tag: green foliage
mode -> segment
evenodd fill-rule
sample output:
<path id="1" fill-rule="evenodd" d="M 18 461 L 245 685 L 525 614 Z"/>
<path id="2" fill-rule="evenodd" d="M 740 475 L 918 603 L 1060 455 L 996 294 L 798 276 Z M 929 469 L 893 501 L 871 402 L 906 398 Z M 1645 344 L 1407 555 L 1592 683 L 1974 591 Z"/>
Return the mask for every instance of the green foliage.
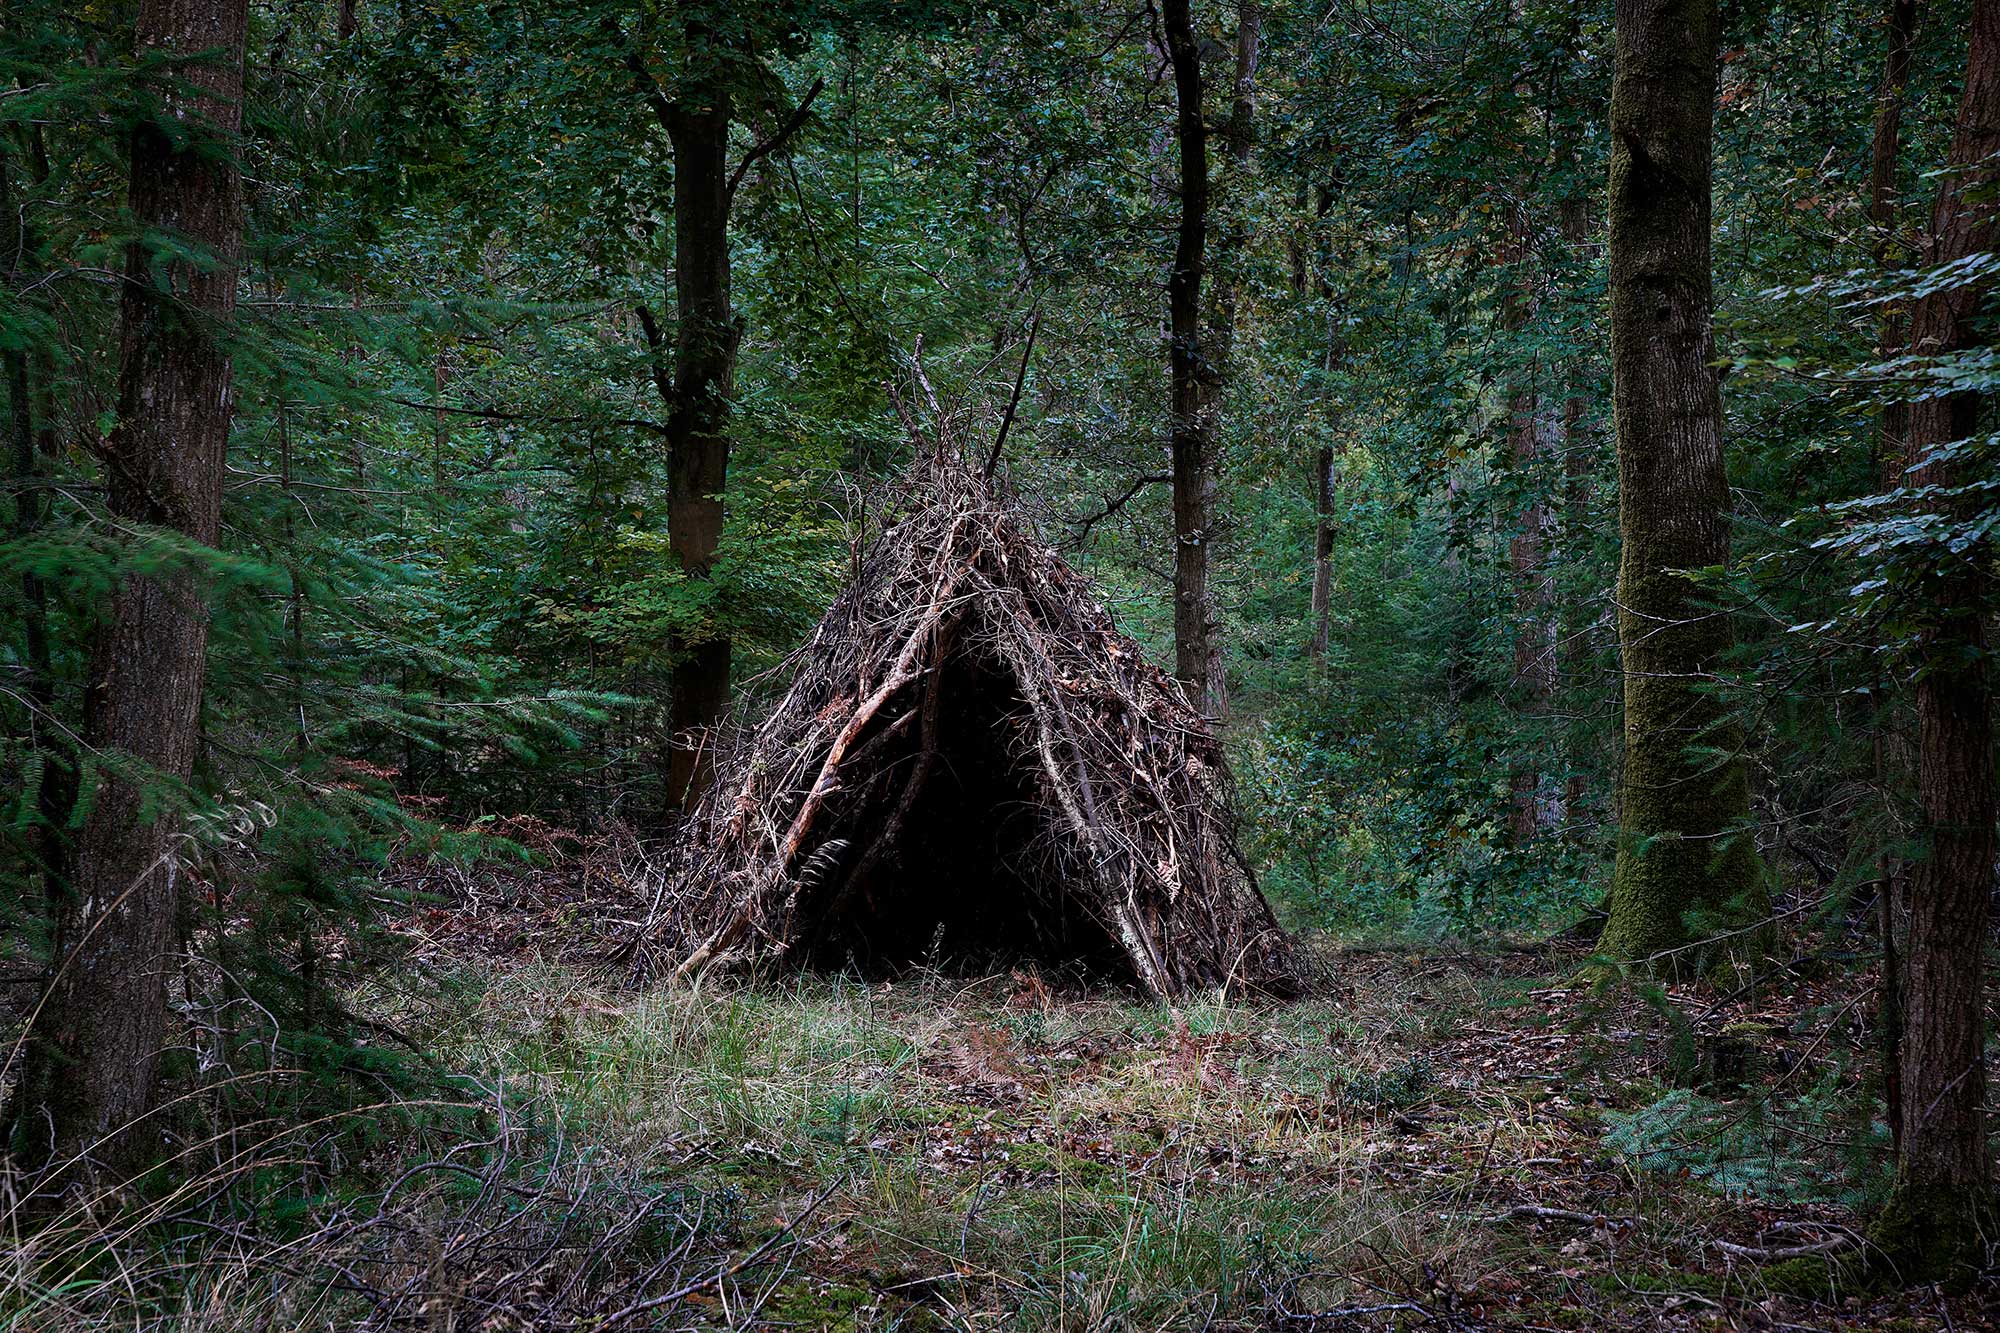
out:
<path id="1" fill-rule="evenodd" d="M 1859 1209 L 1879 1202 L 1886 1194 L 1890 1176 L 1882 1160 L 1888 1132 L 1879 1124 L 1858 1124 L 1838 1071 L 1814 1086 L 1782 1100 L 1760 1096 L 1748 1101 L 1720 1102 L 1687 1088 L 1674 1088 L 1635 1112 L 1606 1112 L 1605 1148 L 1635 1167 L 1648 1171 L 1690 1174 L 1725 1195 L 1786 1202 L 1832 1202 Z"/>

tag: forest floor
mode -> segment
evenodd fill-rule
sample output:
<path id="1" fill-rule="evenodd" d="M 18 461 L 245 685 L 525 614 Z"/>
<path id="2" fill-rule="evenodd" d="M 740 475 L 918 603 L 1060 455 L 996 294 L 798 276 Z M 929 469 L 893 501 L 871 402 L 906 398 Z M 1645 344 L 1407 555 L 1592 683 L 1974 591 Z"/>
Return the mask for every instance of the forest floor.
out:
<path id="1" fill-rule="evenodd" d="M 417 913 L 404 925 L 416 958 L 458 998 L 408 1017 L 445 1065 L 478 1072 L 516 1126 L 532 1124 L 542 1181 L 592 1179 L 673 1199 L 674 1281 L 633 1271 L 632 1301 L 680 1326 L 855 1329 L 1942 1329 L 1999 1327 L 2000 1291 L 1798 1294 L 1732 1247 L 1810 1247 L 1849 1236 L 1881 1167 L 1880 1130 L 1865 1118 L 1866 978 L 1806 956 L 1777 985 L 1742 994 L 1602 988 L 1583 977 L 1580 954 L 1554 947 L 1441 954 L 1312 944 L 1323 983 L 1291 1003 L 1158 1003 L 1010 969 L 988 976 L 796 977 L 691 989 L 634 989 L 595 962 L 587 920 L 616 919 L 586 893 L 554 892 Z M 461 1328 L 548 1310 L 548 1277 L 530 1299 L 518 1261 L 463 1246 L 451 1261 L 463 1282 L 426 1287 L 429 1315 L 461 1301 Z"/>
<path id="2" fill-rule="evenodd" d="M 1302 934 L 1317 982 L 1294 1001 L 1158 1004 L 1133 991 L 1010 967 L 975 976 L 934 969 L 892 979 L 796 975 L 685 987 L 641 986 L 610 956 L 646 910 L 615 848 L 570 855 L 553 846 L 548 868 L 503 872 L 403 866 L 392 877 L 397 964 L 364 985 L 353 1006 L 447 1077 L 366 1105 L 301 1116 L 296 1091 L 183 1141 L 208 1174 L 117 1214 L 118 1235 L 85 1218 L 0 1249 L 0 1328 L 575 1330 L 669 1329 L 1310 1331 L 2000 1329 L 2000 1280 L 1955 1293 L 1830 1287 L 1765 1252 L 1851 1243 L 1886 1180 L 1884 1130 L 1871 1119 L 1870 976 L 1832 940 L 1795 939 L 1780 972 L 1740 991 L 1603 984 L 1570 944 L 1366 948 Z M 249 1106 L 254 1085 L 226 1078 L 214 1090 Z"/>

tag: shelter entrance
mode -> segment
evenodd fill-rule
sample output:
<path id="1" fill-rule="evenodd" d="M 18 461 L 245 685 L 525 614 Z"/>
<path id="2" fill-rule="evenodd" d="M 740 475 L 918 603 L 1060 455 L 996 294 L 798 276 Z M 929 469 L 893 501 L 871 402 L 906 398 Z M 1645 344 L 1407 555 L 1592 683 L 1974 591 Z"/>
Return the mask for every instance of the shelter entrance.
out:
<path id="1" fill-rule="evenodd" d="M 927 762 L 921 729 L 897 741 L 895 757 L 882 765 L 883 789 L 862 804 L 845 836 L 851 845 L 828 897 L 807 959 L 813 966 L 854 966 L 875 975 L 928 965 L 955 971 L 984 971 L 1023 961 L 1100 979 L 1123 975 L 1127 966 L 1111 934 L 1092 912 L 1088 894 L 1072 890 L 1073 877 L 1089 873 L 1069 840 L 1051 828 L 1045 786 L 1037 780 L 1032 713 L 1010 674 L 984 651 L 946 653 L 936 685 L 934 754 Z"/>

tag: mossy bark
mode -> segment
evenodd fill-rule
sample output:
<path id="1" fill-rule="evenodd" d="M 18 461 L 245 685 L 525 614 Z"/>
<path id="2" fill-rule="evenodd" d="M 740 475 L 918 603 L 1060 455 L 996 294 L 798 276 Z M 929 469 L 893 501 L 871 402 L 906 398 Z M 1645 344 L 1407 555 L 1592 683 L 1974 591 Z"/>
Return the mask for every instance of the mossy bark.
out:
<path id="1" fill-rule="evenodd" d="M 1889 1201 L 1868 1228 L 1868 1277 L 1883 1285 L 1904 1286 L 1935 1282 L 1951 1290 L 1963 1290 L 1985 1267 L 1988 1248 L 2000 1240 L 1992 1192 L 1983 1185 L 1955 1187 L 1900 1180 Z"/>
<path id="2" fill-rule="evenodd" d="M 1712 143 L 1719 17 L 1715 0 L 1618 0 L 1610 191 L 1611 320 L 1622 548 L 1618 595 L 1625 710 L 1619 846 L 1609 914 L 1599 948 L 1623 960 L 1656 959 L 1690 940 L 1690 919 L 1755 905 L 1762 895 L 1759 861 L 1747 835 L 1748 787 L 1739 728 L 1715 693 L 1716 670 L 1732 644 L 1732 626 L 1684 572 L 1727 563 L 1729 503 L 1713 342 L 1710 239 Z M 1670 959 L 1682 970 L 1701 961 L 1689 953 Z"/>

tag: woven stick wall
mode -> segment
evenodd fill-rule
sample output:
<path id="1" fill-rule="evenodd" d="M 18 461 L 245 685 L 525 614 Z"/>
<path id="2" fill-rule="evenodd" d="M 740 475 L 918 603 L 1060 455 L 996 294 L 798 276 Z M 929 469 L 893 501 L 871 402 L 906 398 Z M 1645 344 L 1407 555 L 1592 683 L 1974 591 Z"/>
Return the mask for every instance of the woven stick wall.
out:
<path id="1" fill-rule="evenodd" d="M 872 936 L 905 938 L 937 917 L 935 947 L 961 951 L 981 941 L 945 937 L 947 919 L 961 937 L 1003 920 L 1013 946 L 1058 961 L 1066 951 L 1110 961 L 1158 997 L 1211 988 L 1284 992 L 1294 987 L 1291 948 L 1238 852 L 1223 747 L 1181 689 L 1110 623 L 1085 580 L 1029 532 L 976 473 L 953 459 L 934 459 L 915 468 L 851 584 L 790 663 L 790 689 L 720 765 L 715 783 L 677 833 L 647 935 L 684 976 L 720 965 L 827 958 L 829 939 L 862 950 Z"/>

